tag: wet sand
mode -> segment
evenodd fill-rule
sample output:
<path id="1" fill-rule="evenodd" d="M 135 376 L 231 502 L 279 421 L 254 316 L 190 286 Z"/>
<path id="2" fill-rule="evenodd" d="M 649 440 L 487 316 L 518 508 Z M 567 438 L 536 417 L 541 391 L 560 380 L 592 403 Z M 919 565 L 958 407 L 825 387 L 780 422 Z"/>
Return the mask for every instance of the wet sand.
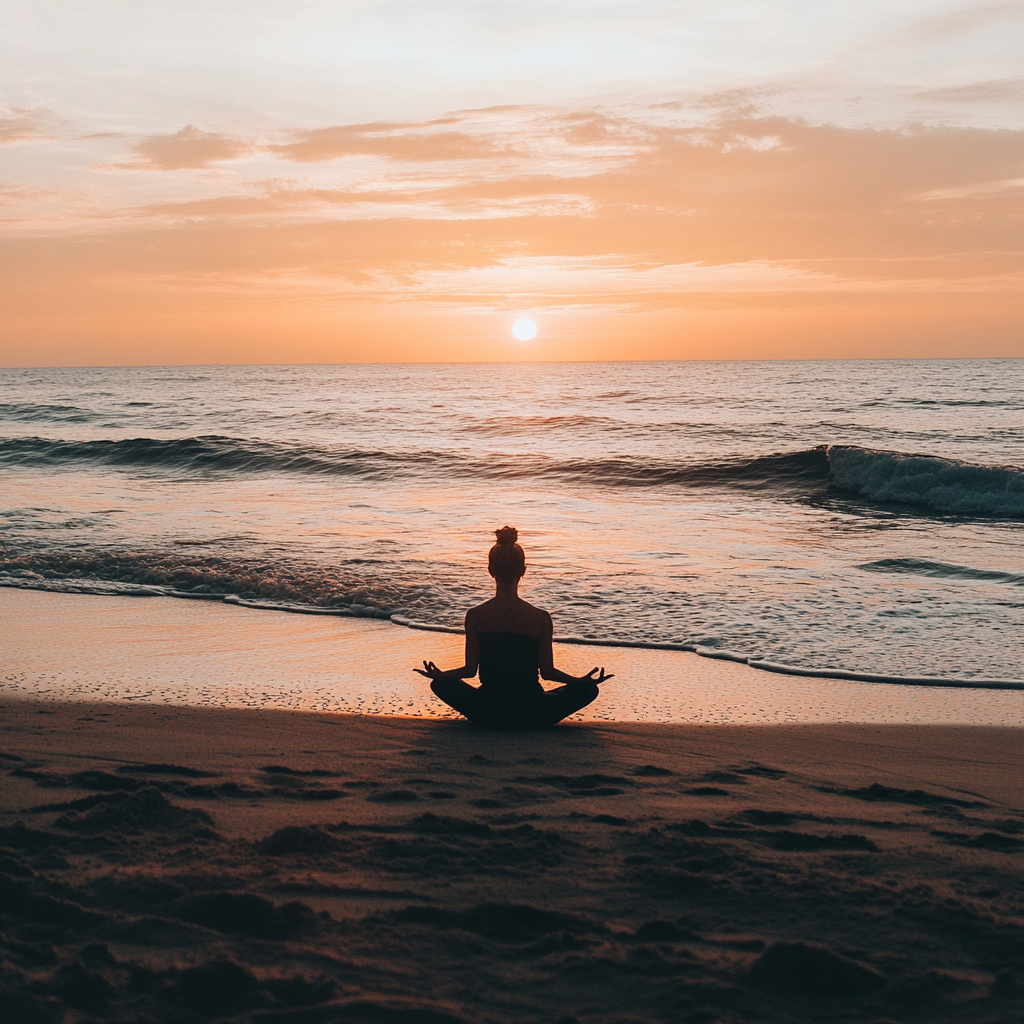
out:
<path id="1" fill-rule="evenodd" d="M 411 670 L 428 657 L 444 667 L 463 663 L 462 636 L 412 630 L 382 620 L 290 614 L 242 608 L 211 601 L 71 595 L 0 587 L 0 620 L 4 625 L 4 646 L 0 654 L 0 694 L 58 700 L 124 701 L 444 718 L 453 714 L 432 695 L 425 680 Z M 1024 726 L 1024 691 L 984 690 L 894 685 L 767 673 L 742 664 L 673 651 L 555 645 L 556 664 L 570 672 L 581 673 L 600 663 L 617 677 L 602 687 L 600 699 L 573 719 L 580 721 L 761 724 L 853 722 Z"/>
<path id="2" fill-rule="evenodd" d="M 230 633 L 192 603 L 57 597 L 6 602 L 0 762 L 0 1002 L 18 1023 L 263 1024 L 585 1022 L 1014 1021 L 1024 1014 L 1024 729 L 994 725 L 826 722 L 770 725 L 581 721 L 538 733 L 487 733 L 453 720 L 243 706 L 260 696 L 242 674 L 281 674 L 266 686 L 283 700 L 309 703 L 309 650 L 281 644 L 281 631 L 296 630 L 319 654 L 351 635 L 338 672 L 388 693 L 392 668 L 448 639 L 369 623 L 252 614 L 260 628 Z M 638 652 L 672 659 L 692 702 L 701 708 L 755 671 L 744 666 L 658 652 Z M 134 701 L 116 696 L 121 671 L 135 672 L 120 685 L 153 684 Z M 365 637 L 399 637 L 373 661 Z M 208 706 L 224 695 L 224 672 L 232 673 L 231 706 Z"/>

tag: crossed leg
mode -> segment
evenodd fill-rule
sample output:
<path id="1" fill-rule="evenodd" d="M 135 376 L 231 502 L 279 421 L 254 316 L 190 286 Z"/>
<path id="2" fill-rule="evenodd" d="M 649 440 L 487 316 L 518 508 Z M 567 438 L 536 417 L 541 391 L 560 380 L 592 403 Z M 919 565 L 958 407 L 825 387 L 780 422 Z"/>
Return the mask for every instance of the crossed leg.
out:
<path id="1" fill-rule="evenodd" d="M 545 692 L 540 703 L 541 714 L 536 724 L 542 726 L 553 725 L 593 702 L 600 693 L 597 684 L 580 682 L 563 685 L 553 690 Z"/>
<path id="2" fill-rule="evenodd" d="M 475 687 L 460 679 L 441 679 L 432 681 L 431 689 L 441 700 L 475 724 L 485 728 L 523 729 L 552 726 L 594 701 L 600 692 L 596 684 L 583 682 L 564 685 L 542 694 L 525 706 L 507 706 L 489 699 L 479 687 Z"/>

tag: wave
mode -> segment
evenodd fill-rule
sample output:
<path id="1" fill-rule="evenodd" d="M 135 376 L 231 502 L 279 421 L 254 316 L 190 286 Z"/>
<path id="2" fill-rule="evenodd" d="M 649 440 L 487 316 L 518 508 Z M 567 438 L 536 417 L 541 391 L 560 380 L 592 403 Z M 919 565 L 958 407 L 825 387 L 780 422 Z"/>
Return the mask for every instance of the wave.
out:
<path id="1" fill-rule="evenodd" d="M 881 402 L 866 403 L 870 405 L 883 406 L 891 403 L 926 407 L 930 406 L 953 407 L 1004 408 L 1019 411 L 1021 407 L 1018 401 L 996 400 L 965 400 L 943 399 L 926 399 L 911 397 L 905 398 L 891 398 Z"/>
<path id="2" fill-rule="evenodd" d="M 0 403 L 0 420 L 10 420 L 22 422 L 49 422 L 82 423 L 94 422 L 98 417 L 94 414 L 75 406 L 58 404 L 16 403 Z"/>
<path id="3" fill-rule="evenodd" d="M 944 514 L 1024 518 L 1024 469 L 973 464 L 938 457 L 872 450 L 849 446 L 831 446 L 828 451 L 832 488 L 880 503 L 913 505 Z"/>
<path id="4" fill-rule="evenodd" d="M 1024 470 L 1015 467 L 974 464 L 938 457 L 839 445 L 821 445 L 793 452 L 691 463 L 641 457 L 565 458 L 513 452 L 474 457 L 463 452 L 423 450 L 393 452 L 208 435 L 196 437 L 74 441 L 31 437 L 0 439 L 0 464 L 15 467 L 109 466 L 196 475 L 285 473 L 306 475 L 351 476 L 378 481 L 414 476 L 503 480 L 530 478 L 574 484 L 629 488 L 662 487 L 715 487 L 762 492 L 780 497 L 853 496 L 869 503 L 917 507 L 933 514 L 1024 518 Z"/>
<path id="5" fill-rule="evenodd" d="M 11 554 L 0 549 L 0 584 L 70 592 L 146 595 L 150 593 L 217 601 L 231 595 L 244 601 L 263 602 L 314 612 L 387 618 L 401 608 L 417 604 L 415 591 L 364 577 L 341 567 L 255 557 L 212 556 L 193 553 L 95 550 L 39 551 L 28 554 Z"/>
<path id="6" fill-rule="evenodd" d="M 474 458 L 463 453 L 430 451 L 398 452 L 351 449 L 210 435 L 197 437 L 161 439 L 143 437 L 117 440 L 68 441 L 31 437 L 0 439 L 0 463 L 12 467 L 88 465 L 166 470 L 198 475 L 213 473 L 257 474 L 290 473 L 321 475 L 354 475 L 374 479 L 413 473 L 445 474 L 457 469 L 460 474 L 488 478 L 535 477 L 611 486 L 634 487 L 677 485 L 704 486 L 720 485 L 754 489 L 806 490 L 828 485 L 828 456 L 824 446 L 798 452 L 694 464 L 622 456 L 599 459 L 558 459 L 543 455 L 512 453 Z"/>
<path id="7" fill-rule="evenodd" d="M 1024 573 L 1020 573 L 981 569 L 912 558 L 891 558 L 860 565 L 860 569 L 873 572 L 900 574 L 911 574 L 939 578 L 975 580 L 1020 586 L 1024 586 Z"/>
<path id="8" fill-rule="evenodd" d="M 273 442 L 210 435 L 197 437 L 162 439 L 143 437 L 113 440 L 66 441 L 31 437 L 0 440 L 0 463 L 12 466 L 58 466 L 85 464 L 126 468 L 148 468 L 197 474 L 225 472 L 261 474 L 274 472 L 352 474 L 371 476 L 384 469 L 395 459 L 383 452 L 334 450 L 283 442 Z M 429 452 L 420 457 L 429 459 Z"/>

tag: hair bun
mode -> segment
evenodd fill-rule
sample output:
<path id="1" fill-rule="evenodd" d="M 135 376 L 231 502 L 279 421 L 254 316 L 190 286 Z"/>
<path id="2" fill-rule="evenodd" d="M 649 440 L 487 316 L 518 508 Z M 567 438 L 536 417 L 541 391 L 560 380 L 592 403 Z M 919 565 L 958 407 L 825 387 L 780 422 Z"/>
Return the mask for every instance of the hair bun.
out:
<path id="1" fill-rule="evenodd" d="M 518 539 L 518 532 L 516 528 L 510 526 L 506 526 L 495 531 L 498 545 L 511 547 L 515 545 Z"/>

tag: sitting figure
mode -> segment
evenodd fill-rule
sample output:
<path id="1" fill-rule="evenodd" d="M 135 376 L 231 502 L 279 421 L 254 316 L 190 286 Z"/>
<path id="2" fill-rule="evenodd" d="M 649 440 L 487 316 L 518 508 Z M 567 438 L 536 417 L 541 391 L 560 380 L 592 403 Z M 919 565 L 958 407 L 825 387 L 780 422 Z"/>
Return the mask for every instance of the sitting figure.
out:
<path id="1" fill-rule="evenodd" d="M 431 680 L 431 689 L 440 699 L 474 723 L 485 728 L 521 729 L 551 726 L 591 703 L 598 695 L 598 684 L 612 677 L 596 667 L 582 677 L 574 677 L 554 667 L 552 648 L 553 627 L 551 615 L 518 597 L 518 585 L 525 572 L 525 556 L 515 528 L 507 526 L 496 531 L 497 542 L 489 552 L 488 569 L 496 584 L 496 597 L 468 611 L 465 618 L 465 665 L 443 672 L 433 662 L 425 661 L 423 669 L 413 670 Z M 538 680 L 538 672 L 543 679 L 565 684 L 546 692 Z M 479 668 L 480 687 L 475 687 L 464 681 L 476 675 Z"/>

